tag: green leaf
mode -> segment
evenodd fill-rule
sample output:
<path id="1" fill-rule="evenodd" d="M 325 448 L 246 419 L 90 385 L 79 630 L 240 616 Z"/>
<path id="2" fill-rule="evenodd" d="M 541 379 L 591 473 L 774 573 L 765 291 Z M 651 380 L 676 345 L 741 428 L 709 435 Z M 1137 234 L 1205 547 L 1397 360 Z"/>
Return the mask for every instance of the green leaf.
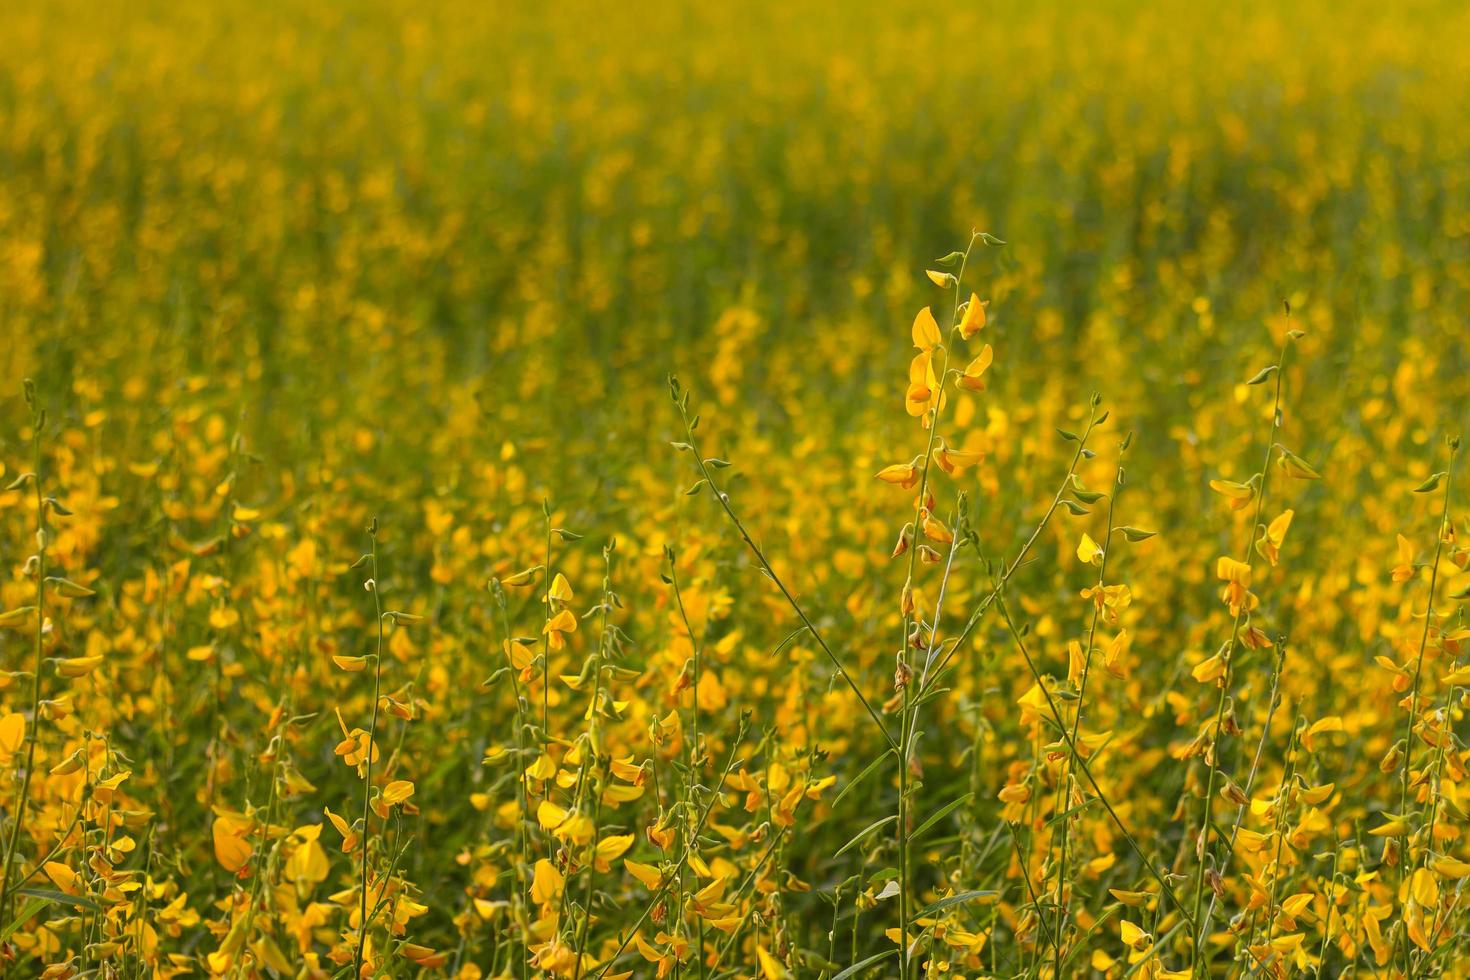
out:
<path id="1" fill-rule="evenodd" d="M 890 749 L 885 751 L 876 758 L 845 786 L 833 800 L 831 805 L 833 809 L 854 789 L 877 770 L 894 750 Z"/>
<path id="2" fill-rule="evenodd" d="M 973 798 L 974 793 L 966 793 L 942 807 L 922 823 L 910 836 L 910 840 L 916 839 L 953 811 Z"/>
<path id="3" fill-rule="evenodd" d="M 897 815 L 891 814 L 876 821 L 860 831 L 833 855 L 834 860 L 855 846 L 872 833 L 887 824 L 898 820 Z"/>
<path id="4" fill-rule="evenodd" d="M 101 911 L 101 907 L 94 901 L 83 896 L 71 895 L 60 891 L 36 888 L 22 888 L 17 890 L 18 894 L 59 904 L 64 904 L 93 911 Z"/>
<path id="5" fill-rule="evenodd" d="M 1145 530 L 1130 526 L 1124 526 L 1117 529 L 1131 542 L 1136 542 L 1145 540 L 1156 535 L 1156 531 Z"/>
<path id="6" fill-rule="evenodd" d="M 803 965 L 811 969 L 823 971 L 838 969 L 838 964 L 827 960 L 822 954 L 815 951 L 803 948 L 798 950 L 796 955 Z"/>
<path id="7" fill-rule="evenodd" d="M 17 929 L 48 904 L 45 899 L 33 897 L 19 912 L 14 920 L 13 920 L 0 931 L 0 943 L 7 942 Z"/>
<path id="8" fill-rule="evenodd" d="M 771 655 L 773 657 L 779 654 L 800 635 L 808 630 L 808 626 L 804 625 L 795 630 L 782 640 L 772 652 Z M 884 757 L 880 756 L 878 762 Z M 867 769 L 864 773 L 866 776 Z M 876 762 L 872 765 L 876 766 Z M 763 574 L 765 569 L 762 569 Z M 842 798 L 839 795 L 838 799 Z"/>
<path id="9" fill-rule="evenodd" d="M 1260 371 L 1247 381 L 1247 385 L 1259 385 L 1269 380 L 1278 370 L 1278 366 L 1272 365 Z"/>
<path id="10" fill-rule="evenodd" d="M 996 897 L 999 893 L 992 890 L 972 890 L 959 893 L 940 900 L 920 910 L 913 915 L 913 919 L 917 919 L 931 916 L 950 907 L 985 897 Z"/>
<path id="11" fill-rule="evenodd" d="M 1436 489 L 1447 474 L 1442 471 L 1434 474 L 1414 489 L 1413 492 L 1418 493 L 1429 493 Z"/>
<path id="12" fill-rule="evenodd" d="M 873 955 L 850 966 L 833 976 L 829 980 L 845 980 L 856 975 L 861 971 L 898 953 L 898 949 L 892 949 Z"/>

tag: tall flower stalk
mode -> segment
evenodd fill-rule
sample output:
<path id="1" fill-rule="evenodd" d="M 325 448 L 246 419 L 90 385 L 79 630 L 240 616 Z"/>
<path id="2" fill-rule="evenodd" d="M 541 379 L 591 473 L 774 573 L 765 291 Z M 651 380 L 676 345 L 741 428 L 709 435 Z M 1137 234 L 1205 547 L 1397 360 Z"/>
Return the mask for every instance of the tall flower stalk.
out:
<path id="1" fill-rule="evenodd" d="M 22 489 L 28 485 L 33 489 L 36 511 L 36 553 L 27 564 L 36 581 L 36 605 L 29 613 L 34 623 L 29 720 L 20 790 L 3 856 L 3 872 L 0 876 L 0 911 L 8 923 L 13 913 L 13 897 L 11 889 L 16 854 L 26 815 L 40 732 L 42 685 L 41 681 L 44 657 L 47 579 L 47 551 L 50 538 L 47 513 L 54 501 L 44 495 L 42 439 L 46 423 L 46 412 L 40 407 L 33 380 L 25 379 L 24 394 L 31 418 L 32 470 L 18 477 L 8 489 Z M 22 623 L 25 619 L 24 609 L 4 614 Z M 62 507 L 57 513 L 67 513 Z"/>
<path id="2" fill-rule="evenodd" d="M 1291 327 L 1290 306 L 1286 307 L 1287 329 L 1280 346 L 1277 363 L 1257 373 L 1246 384 L 1257 385 L 1275 380 L 1265 451 L 1260 469 L 1244 483 L 1220 480 L 1213 481 L 1211 487 L 1231 501 L 1232 509 L 1253 508 L 1242 560 L 1223 556 L 1217 563 L 1217 577 L 1224 582 L 1223 597 L 1233 615 L 1230 635 L 1219 652 L 1194 669 L 1194 677 L 1201 682 L 1216 682 L 1218 691 L 1215 708 L 1206 739 L 1197 747 L 1207 771 L 1202 810 L 1194 847 L 1198 863 L 1192 916 L 1199 926 L 1193 933 L 1193 968 L 1196 975 L 1209 970 L 1205 947 L 1209 919 L 1203 907 L 1206 888 L 1218 893 L 1223 886 L 1221 870 L 1226 859 L 1215 860 L 1211 845 L 1214 823 L 1214 800 L 1220 773 L 1220 755 L 1233 688 L 1237 654 L 1243 646 L 1251 649 L 1272 645 L 1266 634 L 1249 621 L 1258 600 L 1250 589 L 1257 553 L 1264 553 L 1275 563 L 1274 552 L 1291 520 L 1289 511 L 1266 528 L 1261 525 L 1269 481 L 1270 464 L 1274 455 L 1287 475 L 1315 480 L 1320 475 L 1276 440 L 1283 423 L 1282 411 L 1285 357 L 1292 341 L 1303 335 Z"/>

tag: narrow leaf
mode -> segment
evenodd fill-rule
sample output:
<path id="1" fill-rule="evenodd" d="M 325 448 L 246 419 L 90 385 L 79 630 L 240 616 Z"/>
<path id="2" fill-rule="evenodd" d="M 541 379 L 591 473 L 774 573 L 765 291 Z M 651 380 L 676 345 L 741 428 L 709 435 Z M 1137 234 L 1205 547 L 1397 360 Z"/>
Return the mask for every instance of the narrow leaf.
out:
<path id="1" fill-rule="evenodd" d="M 991 890 L 972 890 L 959 893 L 940 900 L 920 910 L 912 918 L 917 919 L 928 917 L 953 906 L 982 898 L 998 896 L 998 892 Z"/>
<path id="2" fill-rule="evenodd" d="M 14 919 L 0 931 L 0 943 L 7 942 L 17 929 L 48 904 L 45 899 L 32 897 L 30 901 L 22 908 Z"/>
<path id="3" fill-rule="evenodd" d="M 920 825 L 910 836 L 911 840 L 919 837 L 953 811 L 973 798 L 974 793 L 966 793 L 947 804 L 933 814 Z"/>
<path id="4" fill-rule="evenodd" d="M 60 891 L 37 888 L 22 888 L 17 890 L 17 893 L 29 897 L 59 904 L 64 904 L 86 909 L 92 911 L 101 911 L 101 907 L 94 901 L 83 896 L 71 895 Z"/>
<path id="5" fill-rule="evenodd" d="M 892 753 L 891 749 L 885 751 L 876 758 L 845 786 L 833 800 L 831 805 L 833 809 L 855 788 L 876 771 Z"/>
<path id="6" fill-rule="evenodd" d="M 831 977 L 830 980 L 847 980 L 867 968 L 897 954 L 898 949 L 891 949 L 880 953 L 873 955 L 850 966 Z"/>
<path id="7" fill-rule="evenodd" d="M 874 822 L 862 830 L 834 853 L 833 858 L 839 857 L 859 843 L 870 834 L 888 824 L 897 820 L 897 816 L 892 814 Z"/>

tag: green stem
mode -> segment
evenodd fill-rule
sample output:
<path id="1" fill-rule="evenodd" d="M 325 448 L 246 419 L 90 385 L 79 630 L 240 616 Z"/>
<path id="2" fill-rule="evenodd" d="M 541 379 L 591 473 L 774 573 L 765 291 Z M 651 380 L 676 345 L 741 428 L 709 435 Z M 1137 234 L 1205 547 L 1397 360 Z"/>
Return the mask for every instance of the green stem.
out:
<path id="1" fill-rule="evenodd" d="M 1452 471 L 1458 443 L 1453 440 L 1444 480 L 1445 484 L 1440 518 L 1436 528 L 1436 543 L 1430 578 L 1424 627 L 1421 633 L 1403 737 L 1404 746 L 1401 780 L 1400 814 L 1407 816 L 1411 764 L 1413 753 L 1413 728 L 1419 712 L 1418 702 L 1428 637 L 1435 618 L 1434 605 L 1445 535 L 1444 530 L 1448 521 L 1452 494 Z M 1405 870 L 1411 859 L 1410 849 L 1411 837 L 1406 833 L 1401 839 L 1401 853 L 1398 865 L 1398 882 L 1401 890 L 1405 875 Z M 1405 972 L 1411 980 L 1413 976 L 1412 949 L 1405 943 Z M 1433 846 L 1432 833 L 1425 843 L 1425 852 Z"/>
<path id="2" fill-rule="evenodd" d="M 1206 874 L 1205 861 L 1208 854 L 1220 741 L 1224 725 L 1225 708 L 1233 680 L 1234 655 L 1238 649 L 1241 620 L 1249 604 L 1248 597 L 1237 607 L 1225 656 L 1225 672 L 1221 682 L 1206 762 L 1208 770 L 1203 810 L 1196 851 L 1200 864 L 1194 895 L 1194 921 L 1201 921 Z M 1245 563 L 1248 569 L 1254 569 L 1254 543 L 1256 530 L 1259 525 L 1268 483 L 1271 453 L 1277 448 L 1274 435 L 1279 426 L 1284 362 L 1291 336 L 1289 331 L 1282 343 L 1276 367 L 1274 396 L 1270 422 L 1270 435 L 1259 475 L 1261 482 L 1257 489 L 1253 517 L 1247 533 Z M 1206 937 L 1192 929 L 1195 956 L 1192 969 L 1196 974 L 1204 964 L 1203 950 Z"/>
<path id="3" fill-rule="evenodd" d="M 1147 857 L 1131 832 L 1101 789 L 1087 764 L 1076 751 L 1076 747 L 1063 723 L 1059 706 L 1044 682 L 1040 673 L 1011 617 L 1005 600 L 1002 596 L 997 604 L 1011 636 L 1054 717 L 1066 746 L 1076 759 L 1078 767 L 1099 799 L 1113 823 L 1150 875 L 1159 885 L 1162 892 L 1176 908 L 1192 930 L 1195 920 L 1188 910 L 1175 894 L 1168 882 Z"/>
<path id="4" fill-rule="evenodd" d="M 369 855 L 373 756 L 376 750 L 376 730 L 381 692 L 381 665 L 384 635 L 380 591 L 378 560 L 377 522 L 374 518 L 370 529 L 372 585 L 377 625 L 377 641 L 374 662 L 374 692 L 367 747 L 365 755 L 364 790 L 362 813 L 362 830 L 359 923 L 358 941 L 354 957 L 355 971 L 353 976 L 360 976 L 368 927 L 368 907 Z"/>
<path id="5" fill-rule="evenodd" d="M 3 873 L 0 877 L 0 909 L 4 910 L 5 922 L 13 917 L 13 897 L 11 883 L 14 862 L 28 802 L 40 725 L 41 678 L 44 661 L 44 636 L 47 544 L 46 503 L 42 490 L 42 463 L 41 440 L 44 415 L 36 406 L 33 384 L 27 379 L 26 394 L 32 410 L 32 433 L 33 471 L 31 477 L 37 509 L 37 564 L 36 568 L 37 596 L 30 715 L 25 761 L 20 792 L 9 838 L 5 848 Z"/>
<path id="6" fill-rule="evenodd" d="M 1103 591 L 1113 535 L 1116 503 L 1123 481 L 1122 459 L 1126 449 L 1126 444 L 1120 448 L 1107 515 L 1107 529 L 1102 546 L 1102 553 L 1096 584 L 1097 594 L 1093 598 L 1093 615 L 1088 631 L 1077 698 L 1077 704 L 1071 727 L 1070 742 L 1075 746 L 1080 732 L 1097 629 L 1103 607 Z M 1066 889 L 1071 818 L 1069 814 L 1074 777 L 1069 766 L 1063 770 L 1058 787 L 1059 803 L 1058 808 L 1062 821 L 1056 903 L 1058 911 L 1054 965 L 1054 975 L 1061 977 L 1070 897 Z"/>
<path id="7" fill-rule="evenodd" d="M 724 512 L 757 560 L 761 568 L 776 585 L 783 596 L 832 664 L 839 675 L 857 697 L 890 749 L 899 751 L 898 743 L 889 732 L 881 716 L 871 703 L 772 566 L 731 507 L 727 493 L 721 490 L 713 480 L 711 471 L 700 454 L 693 435 L 693 427 L 683 403 L 677 403 L 684 425 L 689 446 L 695 457 L 700 474 Z"/>

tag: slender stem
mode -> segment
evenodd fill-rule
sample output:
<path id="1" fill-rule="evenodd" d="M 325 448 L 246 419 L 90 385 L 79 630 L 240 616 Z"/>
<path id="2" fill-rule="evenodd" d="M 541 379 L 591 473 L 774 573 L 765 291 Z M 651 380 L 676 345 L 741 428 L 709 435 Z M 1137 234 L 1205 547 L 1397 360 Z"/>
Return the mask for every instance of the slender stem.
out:
<path id="1" fill-rule="evenodd" d="M 1205 859 L 1208 855 L 1220 740 L 1224 726 L 1225 709 L 1232 685 L 1235 652 L 1238 648 L 1241 621 L 1249 605 L 1249 595 L 1236 608 L 1225 658 L 1225 671 L 1221 681 L 1210 743 L 1206 757 L 1207 770 L 1206 789 L 1196 851 L 1200 864 L 1194 895 L 1194 920 L 1201 921 L 1206 877 Z M 1275 373 L 1274 394 L 1267 445 L 1260 471 L 1260 485 L 1256 489 L 1255 506 L 1245 545 L 1245 564 L 1248 570 L 1253 569 L 1255 550 L 1253 546 L 1263 508 L 1269 476 L 1270 456 L 1277 446 L 1274 436 L 1280 422 L 1280 409 L 1283 386 L 1284 363 L 1291 337 L 1289 332 L 1282 342 Z M 1195 959 L 1193 969 L 1196 973 L 1204 964 L 1203 950 L 1206 937 L 1193 931 Z"/>
<path id="2" fill-rule="evenodd" d="M 1251 794 L 1257 777 L 1275 713 L 1281 704 L 1280 685 L 1286 657 L 1286 641 L 1284 637 L 1278 640 L 1278 655 L 1272 677 L 1272 684 L 1268 700 L 1267 714 L 1243 791 L 1248 798 Z M 1222 859 L 1220 874 L 1222 879 L 1228 871 L 1234 856 L 1235 845 L 1249 807 L 1248 803 L 1239 806 L 1232 828 L 1225 855 Z M 1200 929 L 1207 933 L 1218 904 L 1219 896 L 1212 892 Z"/>
<path id="3" fill-rule="evenodd" d="M 1050 709 L 1068 749 L 1073 754 L 1078 766 L 1112 821 L 1149 874 L 1160 886 L 1163 893 L 1174 905 L 1192 930 L 1195 920 L 1186 907 L 1178 898 L 1167 881 L 1148 858 L 1097 782 L 1085 760 L 1076 751 L 1075 744 L 1062 722 L 1060 708 L 1052 694 L 1043 681 L 1042 676 L 1029 652 L 1021 635 L 1010 615 L 1003 595 L 998 601 L 1000 612 L 1011 636 Z"/>
<path id="4" fill-rule="evenodd" d="M 1075 746 L 1080 732 L 1097 629 L 1104 605 L 1104 585 L 1114 531 L 1114 518 L 1117 499 L 1123 482 L 1122 460 L 1127 446 L 1121 446 L 1119 452 L 1107 514 L 1107 529 L 1101 546 L 1102 552 L 1093 600 L 1093 616 L 1087 632 L 1087 639 L 1077 697 L 1077 704 L 1071 727 L 1070 741 Z M 1058 782 L 1059 809 L 1062 821 L 1056 900 L 1058 911 L 1054 966 L 1055 976 L 1061 976 L 1067 920 L 1069 913 L 1070 894 L 1066 890 L 1071 821 L 1070 810 L 1074 777 L 1069 767 L 1064 767 Z"/>
<path id="5" fill-rule="evenodd" d="M 1409 696 L 1403 739 L 1404 747 L 1401 774 L 1400 815 L 1407 815 L 1411 767 L 1413 752 L 1413 730 L 1419 714 L 1419 700 L 1425 653 L 1429 636 L 1435 617 L 1435 597 L 1452 497 L 1452 472 L 1457 445 L 1456 441 L 1451 443 L 1449 460 L 1444 481 L 1444 492 L 1440 517 L 1436 527 L 1436 543 L 1429 584 L 1425 621 L 1417 651 L 1414 675 Z M 1411 861 L 1410 849 L 1411 839 L 1407 831 L 1400 839 L 1401 855 L 1398 864 L 1398 877 L 1400 888 L 1404 880 L 1406 867 Z M 1413 980 L 1413 950 L 1405 943 L 1406 974 Z M 1431 822 L 1429 838 L 1425 841 L 1425 854 L 1433 845 Z"/>
<path id="6" fill-rule="evenodd" d="M 518 925 L 527 926 L 530 903 L 527 869 L 531 868 L 526 827 L 528 816 L 528 800 L 524 737 L 527 702 L 523 696 L 518 672 L 510 655 L 511 631 L 504 594 L 498 582 L 495 582 L 495 595 L 502 626 L 503 652 L 511 679 L 516 705 L 517 794 L 519 807 L 515 827 L 520 863 L 515 872 L 518 885 L 515 895 L 520 906 L 518 911 L 525 921 L 517 920 Z M 521 980 L 528 980 L 529 964 L 526 955 L 520 955 L 518 959 Z M 529 933 L 526 938 L 529 946 Z"/>
<path id="7" fill-rule="evenodd" d="M 1276 847 L 1271 866 L 1272 871 L 1266 906 L 1253 914 L 1251 936 L 1246 948 L 1254 947 L 1258 926 L 1264 924 L 1266 930 L 1265 941 L 1270 942 L 1277 906 L 1277 893 L 1281 875 L 1281 858 L 1286 836 L 1288 789 L 1295 775 L 1296 756 L 1301 728 L 1298 718 L 1298 727 L 1294 729 L 1287 748 L 1281 784 L 1273 816 Z"/>
<path id="8" fill-rule="evenodd" d="M 26 394 L 32 410 L 32 434 L 33 468 L 31 479 L 37 508 L 36 619 L 32 676 L 30 722 L 21 787 L 9 838 L 5 848 L 3 873 L 0 877 L 0 906 L 7 922 L 12 918 L 14 897 L 11 891 L 13 866 L 27 807 L 40 725 L 41 680 L 44 658 L 44 638 L 47 546 L 49 538 L 46 521 L 47 504 L 42 491 L 42 462 L 41 442 L 44 414 L 37 407 L 32 384 L 27 379 Z"/>
<path id="9" fill-rule="evenodd" d="M 695 787 L 701 769 L 699 688 L 701 680 L 703 636 L 697 638 L 682 597 L 682 591 L 679 584 L 675 552 L 671 547 L 667 553 L 669 568 L 669 579 L 681 620 L 689 637 L 692 649 L 693 685 L 691 699 L 691 728 L 686 796 L 693 800 Z M 704 917 L 700 916 L 697 920 L 699 951 L 697 967 L 701 980 L 705 977 L 704 947 L 705 941 Z"/>
<path id="10" fill-rule="evenodd" d="M 773 836 L 771 841 L 756 864 L 728 900 L 733 901 L 739 899 L 755 880 L 757 876 L 768 862 L 784 839 L 789 828 L 781 827 Z M 711 965 L 711 969 L 715 968 L 736 942 L 744 925 L 754 910 L 755 906 L 754 902 L 742 915 L 740 921 L 730 933 L 729 937 L 717 950 Z"/>
<path id="11" fill-rule="evenodd" d="M 586 776 L 595 766 L 602 764 L 605 778 L 606 767 L 598 748 L 601 741 L 598 733 L 603 669 L 608 646 L 608 615 L 613 603 L 611 585 L 611 548 L 604 548 L 605 570 L 601 600 L 600 632 L 593 664 L 594 682 L 588 714 L 587 751 L 590 757 L 583 769 L 583 776 L 578 785 L 575 805 L 580 806 L 585 795 L 584 788 Z M 593 807 L 594 851 L 585 870 L 586 877 L 582 917 L 575 944 L 577 958 L 572 980 L 581 980 L 584 959 L 583 953 L 590 928 L 596 869 L 595 849 L 597 824 L 600 819 L 602 794 L 597 791 Z M 599 784 L 598 777 L 593 775 L 594 790 Z M 569 888 L 562 893 L 564 897 Z"/>
<path id="12" fill-rule="evenodd" d="M 611 957 L 602 966 L 593 980 L 601 980 L 623 952 L 669 891 L 678 881 L 679 875 L 665 875 L 664 879 L 641 914 Z M 702 809 L 693 831 L 686 840 L 685 846 L 679 858 L 679 865 L 681 870 L 695 849 L 698 838 L 719 799 L 719 793 L 715 791 Z M 726 779 L 735 766 L 737 752 L 747 730 L 743 719 L 739 724 L 727 762 L 721 772 L 717 785 L 724 785 Z"/>
<path id="13" fill-rule="evenodd" d="M 1333 911 L 1335 910 L 1337 877 L 1339 870 L 1339 864 L 1343 849 L 1340 844 L 1332 848 L 1333 858 L 1332 868 L 1325 897 L 1327 912 L 1324 931 L 1317 956 L 1313 976 L 1315 980 L 1321 976 L 1330 946 L 1334 921 Z"/>
<path id="14" fill-rule="evenodd" d="M 375 518 L 370 529 L 371 547 L 372 592 L 374 599 L 377 628 L 376 654 L 374 658 L 374 693 L 365 759 L 364 790 L 362 813 L 362 828 L 360 896 L 360 917 L 358 941 L 354 958 L 355 976 L 361 974 L 364 949 L 368 928 L 368 909 L 369 855 L 373 756 L 376 751 L 376 730 L 381 692 L 381 666 L 384 634 L 380 592 L 378 560 L 377 523 Z"/>
<path id="15" fill-rule="evenodd" d="M 1004 822 L 1010 834 L 1021 871 L 1021 877 L 1031 904 L 1036 913 L 1038 926 L 1048 944 L 1052 942 L 1051 932 L 1047 925 L 1040 901 L 1030 877 L 1030 864 L 1027 853 L 1021 848 L 1019 837 L 1010 823 Z"/>
<path id="16" fill-rule="evenodd" d="M 898 743 L 889 732 L 882 718 L 845 667 L 764 555 L 730 505 L 728 494 L 720 489 L 713 479 L 711 471 L 700 454 L 693 433 L 693 427 L 682 402 L 678 406 L 685 428 L 687 442 L 695 456 L 699 472 L 724 512 L 757 560 L 761 568 L 776 585 L 783 596 L 844 681 L 857 697 L 889 747 L 896 752 L 900 749 Z"/>
<path id="17" fill-rule="evenodd" d="M 1088 425 L 1077 441 L 1077 447 L 1059 487 L 1048 508 L 1010 564 L 1006 566 L 998 582 L 971 615 L 964 628 L 952 642 L 937 667 L 928 676 L 928 684 L 921 683 L 919 693 L 921 698 L 943 673 L 950 661 L 1000 597 L 1011 578 L 1023 563 L 1040 536 L 1048 526 L 1065 493 L 1070 480 L 1085 451 L 1086 443 L 1098 423 L 1094 406 Z"/>
<path id="18" fill-rule="evenodd" d="M 551 563 L 552 539 L 550 507 L 549 502 L 543 502 L 543 508 L 546 514 L 545 557 L 543 567 L 543 627 L 541 639 L 542 647 L 542 727 L 544 731 L 550 731 L 549 718 L 549 686 L 550 633 L 547 629 L 552 615 L 551 590 L 553 581 Z"/>
<path id="19" fill-rule="evenodd" d="M 910 875 L 909 830 L 912 803 L 910 799 L 909 774 L 915 731 L 913 687 L 910 681 L 913 672 L 909 662 L 910 633 L 915 619 L 913 611 L 906 609 L 902 612 L 898 658 L 902 700 L 900 748 L 898 763 L 899 797 L 895 834 L 899 857 L 899 887 L 900 923 L 899 970 L 901 980 L 907 980 L 910 974 L 909 921 L 912 906 Z M 928 437 L 918 489 L 913 524 L 915 541 L 922 537 L 929 493 L 929 482 L 949 371 L 950 345 L 947 341 L 943 346 L 943 363 L 937 375 L 939 389 L 932 397 L 932 408 L 927 411 Z M 954 301 L 949 333 L 953 334 L 958 316 L 962 281 L 970 253 L 979 235 L 972 233 L 953 283 Z M 904 589 L 907 596 L 912 586 L 919 548 L 910 547 Z"/>

